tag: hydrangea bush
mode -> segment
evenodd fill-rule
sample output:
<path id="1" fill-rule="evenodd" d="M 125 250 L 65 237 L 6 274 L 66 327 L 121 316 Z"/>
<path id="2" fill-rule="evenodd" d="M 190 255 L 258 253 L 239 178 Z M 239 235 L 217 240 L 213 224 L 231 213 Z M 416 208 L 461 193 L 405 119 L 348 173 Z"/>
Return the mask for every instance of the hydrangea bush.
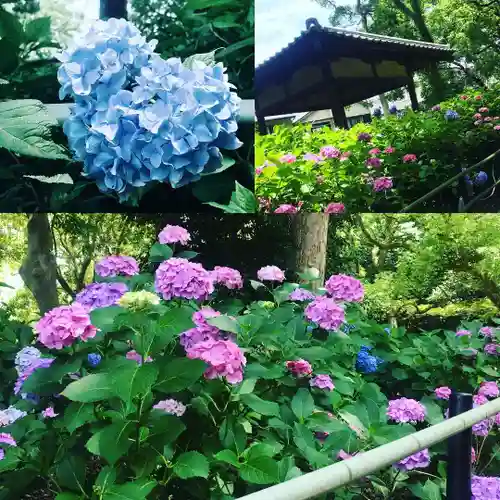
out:
<path id="1" fill-rule="evenodd" d="M 256 191 L 262 211 L 280 213 L 294 213 L 301 210 L 338 214 L 347 211 L 397 211 L 500 148 L 500 106 L 499 87 L 481 93 L 472 90 L 465 95 L 457 96 L 431 109 L 415 112 L 408 110 L 384 117 L 374 116 L 370 124 L 359 123 L 349 130 L 331 130 L 328 126 L 312 131 L 309 125 L 275 126 L 272 135 L 256 136 Z M 459 196 L 470 199 L 494 182 L 495 162 L 490 162 L 469 174 L 423 206 L 429 211 L 438 206 L 440 211 L 457 211 Z"/>
<path id="2" fill-rule="evenodd" d="M 2 320 L 0 427 L 0 498 L 18 498 L 40 484 L 58 500 L 190 498 L 228 500 L 314 470 L 399 438 L 445 419 L 451 389 L 473 392 L 476 406 L 498 396 L 498 354 L 487 347 L 499 344 L 498 328 L 476 322 L 464 323 L 458 331 L 409 332 L 373 322 L 363 314 L 363 286 L 355 277 L 332 275 L 320 289 L 313 282 L 287 283 L 284 271 L 271 264 L 259 270 L 257 279 L 244 280 L 238 270 L 220 266 L 210 270 L 189 259 L 194 254 L 184 251 L 190 235 L 180 227 L 165 227 L 150 252 L 150 265 L 143 270 L 128 256 L 110 256 L 95 264 L 95 282 L 87 286 L 72 302 L 49 311 L 30 328 Z M 444 493 L 446 443 L 404 458 L 388 469 L 334 492 L 337 499 L 379 498 L 437 499 Z M 500 414 L 474 427 L 473 471 L 473 500 L 498 499 L 498 452 Z"/>
<path id="3" fill-rule="evenodd" d="M 194 56 L 184 61 L 174 57 L 165 60 L 154 52 L 156 41 L 147 41 L 131 23 L 123 19 L 98 20 L 84 33 L 78 35 L 71 46 L 60 55 L 61 65 L 58 72 L 61 100 L 67 96 L 74 100 L 71 115 L 63 127 L 76 160 L 83 162 L 83 174 L 94 180 L 101 192 L 118 194 L 120 200 L 137 199 L 152 182 L 168 183 L 174 188 L 199 180 L 202 174 L 209 174 L 221 169 L 223 161 L 220 149 L 235 150 L 242 144 L 236 136 L 240 101 L 226 75 L 222 64 L 214 62 L 213 54 Z"/>

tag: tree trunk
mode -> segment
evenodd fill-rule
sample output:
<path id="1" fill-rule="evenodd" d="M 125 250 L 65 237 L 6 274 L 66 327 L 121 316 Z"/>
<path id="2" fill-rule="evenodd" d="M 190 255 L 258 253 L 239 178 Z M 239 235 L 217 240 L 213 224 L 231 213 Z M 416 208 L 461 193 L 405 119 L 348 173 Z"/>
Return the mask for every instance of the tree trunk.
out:
<path id="1" fill-rule="evenodd" d="M 33 293 L 41 314 L 59 305 L 57 290 L 57 270 L 55 257 L 53 251 L 53 239 L 47 214 L 36 213 L 31 216 L 27 225 L 27 236 L 28 244 L 27 253 L 19 270 L 20 275 L 28 289 Z"/>
<path id="2" fill-rule="evenodd" d="M 329 215 L 321 213 L 301 213 L 294 215 L 293 226 L 293 231 L 295 251 L 294 260 L 294 271 L 301 272 L 308 268 L 316 268 L 319 272 L 319 279 L 312 283 L 316 289 L 323 285 L 325 277 L 327 243 L 328 237 L 328 229 Z"/>
<path id="3" fill-rule="evenodd" d="M 387 99 L 385 95 L 386 94 L 381 94 L 378 96 L 381 102 L 382 108 L 385 116 L 387 117 L 389 114 L 389 107 Z"/>

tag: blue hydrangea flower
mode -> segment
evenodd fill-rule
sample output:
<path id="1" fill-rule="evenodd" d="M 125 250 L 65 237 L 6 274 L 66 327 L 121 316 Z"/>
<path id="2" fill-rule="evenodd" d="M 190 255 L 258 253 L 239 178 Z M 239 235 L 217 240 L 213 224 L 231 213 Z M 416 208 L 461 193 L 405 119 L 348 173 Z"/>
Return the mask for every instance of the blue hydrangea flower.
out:
<path id="1" fill-rule="evenodd" d="M 312 331 L 313 331 L 315 327 L 312 325 L 308 325 L 306 328 L 307 333 L 312 333 Z"/>
<path id="2" fill-rule="evenodd" d="M 60 98 L 70 95 L 76 101 L 70 117 L 63 126 L 75 158 L 84 162 L 83 174 L 95 180 L 101 192 L 116 192 L 122 201 L 137 195 L 141 188 L 154 181 L 169 183 L 174 188 L 199 180 L 202 174 L 214 172 L 223 164 L 220 148 L 232 150 L 242 146 L 236 135 L 240 101 L 221 64 L 210 66 L 198 61 L 186 64 L 176 57 L 165 60 L 153 52 L 156 42 L 148 42 L 132 24 L 124 20 L 111 19 L 107 21 L 99 21 L 85 34 L 77 39 L 74 46 L 63 53 L 57 79 L 61 84 Z"/>
<path id="3" fill-rule="evenodd" d="M 347 334 L 351 332 L 352 330 L 356 329 L 356 326 L 348 323 L 344 323 L 341 328 L 342 331 Z"/>
<path id="4" fill-rule="evenodd" d="M 383 329 L 385 330 L 384 331 L 389 335 L 391 335 L 391 328 L 387 327 Z"/>
<path id="5" fill-rule="evenodd" d="M 459 118 L 459 114 L 455 111 L 451 110 L 447 110 L 444 116 L 446 120 L 455 120 Z"/>
<path id="6" fill-rule="evenodd" d="M 100 354 L 96 353 L 92 353 L 88 354 L 88 361 L 91 366 L 94 367 L 98 366 L 100 364 L 102 357 Z"/>
<path id="7" fill-rule="evenodd" d="M 26 346 L 19 351 L 16 355 L 15 360 L 16 369 L 19 376 L 28 368 L 33 364 L 33 362 L 41 357 L 41 352 L 36 348 L 32 346 Z"/>
<path id="8" fill-rule="evenodd" d="M 486 172 L 482 171 L 479 171 L 474 180 L 475 184 L 477 185 L 481 185 L 485 183 L 488 179 L 488 176 Z"/>
<path id="9" fill-rule="evenodd" d="M 389 107 L 389 113 L 394 114 L 396 114 L 398 112 L 397 105 L 394 103 L 392 103 Z"/>
<path id="10" fill-rule="evenodd" d="M 381 117 L 383 113 L 382 114 L 382 109 L 379 107 L 378 107 L 373 110 L 373 116 L 379 118 Z"/>
<path id="11" fill-rule="evenodd" d="M 378 368 L 384 361 L 379 357 L 371 355 L 370 352 L 372 348 L 367 346 L 361 346 L 360 350 L 357 355 L 356 364 L 355 363 L 356 368 L 359 372 L 367 374 L 377 372 Z"/>

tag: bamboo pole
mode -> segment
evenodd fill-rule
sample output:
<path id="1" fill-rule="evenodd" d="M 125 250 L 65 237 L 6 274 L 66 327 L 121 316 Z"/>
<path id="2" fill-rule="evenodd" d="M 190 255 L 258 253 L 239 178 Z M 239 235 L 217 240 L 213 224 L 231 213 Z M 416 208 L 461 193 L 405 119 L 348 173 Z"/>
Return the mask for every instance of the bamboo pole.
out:
<path id="1" fill-rule="evenodd" d="M 402 459 L 423 449 L 428 448 L 461 432 L 479 422 L 500 412 L 500 397 L 483 405 L 445 421 L 392 442 L 368 451 L 349 459 L 323 468 L 257 492 L 241 497 L 240 500 L 307 500 L 324 493 L 328 492 L 374 473 L 397 462 Z"/>

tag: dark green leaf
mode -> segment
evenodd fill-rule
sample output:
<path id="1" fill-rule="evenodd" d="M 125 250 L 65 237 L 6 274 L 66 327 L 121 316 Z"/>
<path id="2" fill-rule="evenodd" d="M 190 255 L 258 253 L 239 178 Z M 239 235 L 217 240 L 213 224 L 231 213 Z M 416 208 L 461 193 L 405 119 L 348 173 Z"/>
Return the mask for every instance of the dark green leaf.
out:
<path id="1" fill-rule="evenodd" d="M 78 428 L 87 423 L 97 420 L 97 418 L 94 413 L 94 404 L 88 403 L 72 402 L 67 408 L 64 413 L 64 424 L 71 434 Z"/>
<path id="2" fill-rule="evenodd" d="M 206 368 L 205 362 L 197 359 L 177 358 L 166 362 L 160 369 L 160 374 L 154 389 L 162 392 L 171 393 L 178 392 L 187 388 L 194 384 L 202 375 Z"/>
<path id="3" fill-rule="evenodd" d="M 90 313 L 91 323 L 99 330 L 104 333 L 112 332 L 114 329 L 114 323 L 115 319 L 119 314 L 123 313 L 123 309 L 118 306 L 109 306 L 111 307 L 99 308 L 95 309 Z"/>
<path id="4" fill-rule="evenodd" d="M 115 395 L 115 391 L 112 378 L 110 375 L 103 373 L 91 374 L 69 384 L 62 393 L 62 395 L 73 401 L 86 402 L 92 402 L 107 399 Z"/>
<path id="5" fill-rule="evenodd" d="M 236 320 L 224 315 L 222 315 L 215 317 L 207 319 L 207 323 L 218 328 L 223 331 L 230 332 L 235 334 L 239 334 L 239 326 Z"/>
<path id="6" fill-rule="evenodd" d="M 255 484 L 271 484 L 279 482 L 279 471 L 278 462 L 271 458 L 264 456 L 260 456 L 242 464 L 239 470 L 240 477 L 245 481 Z"/>
<path id="7" fill-rule="evenodd" d="M 265 415 L 271 416 L 280 417 L 279 407 L 277 403 L 271 401 L 267 401 L 260 398 L 254 394 L 245 394 L 241 396 L 241 401 L 253 410 L 258 413 Z"/>
<path id="8" fill-rule="evenodd" d="M 80 492 L 84 490 L 85 482 L 86 465 L 83 457 L 72 455 L 68 455 L 65 459 L 56 466 L 56 473 L 58 484 L 71 490 Z"/>
<path id="9" fill-rule="evenodd" d="M 207 458 L 199 452 L 194 451 L 190 451 L 181 454 L 174 463 L 173 470 L 177 476 L 183 479 L 187 479 L 193 477 L 202 477 L 207 478 L 209 473 L 209 464 Z"/>
<path id="10" fill-rule="evenodd" d="M 149 256 L 149 260 L 152 262 L 161 262 L 165 260 L 170 259 L 173 255 L 173 251 L 171 247 L 165 244 L 155 243 L 151 248 Z"/>
<path id="11" fill-rule="evenodd" d="M 311 415 L 314 409 L 314 401 L 308 389 L 300 388 L 296 394 L 293 398 L 291 402 L 291 408 L 293 412 L 301 423 L 302 422 Z"/>
<path id="12" fill-rule="evenodd" d="M 128 450 L 132 444 L 132 442 L 129 437 L 135 427 L 132 422 L 122 421 L 113 423 L 95 433 L 87 442 L 85 447 L 93 454 L 104 457 L 110 464 L 116 463 Z"/>

